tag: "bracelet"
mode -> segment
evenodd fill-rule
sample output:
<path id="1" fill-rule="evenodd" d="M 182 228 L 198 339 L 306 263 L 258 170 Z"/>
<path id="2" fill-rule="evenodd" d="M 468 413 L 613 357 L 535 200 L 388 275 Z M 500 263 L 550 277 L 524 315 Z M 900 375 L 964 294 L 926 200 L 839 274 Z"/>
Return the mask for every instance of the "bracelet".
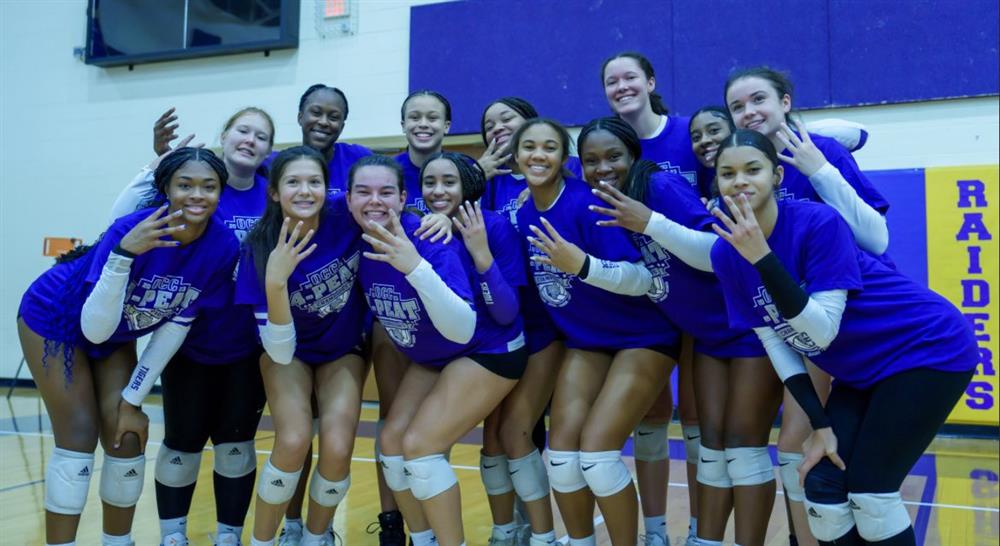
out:
<path id="1" fill-rule="evenodd" d="M 138 255 L 126 250 L 121 247 L 120 243 L 113 248 L 112 252 L 119 255 L 127 258 L 134 259 L 138 257 Z"/>
<path id="2" fill-rule="evenodd" d="M 589 254 L 586 254 L 584 262 L 578 274 L 577 275 L 581 280 L 585 280 L 588 276 L 589 272 L 591 259 Z"/>

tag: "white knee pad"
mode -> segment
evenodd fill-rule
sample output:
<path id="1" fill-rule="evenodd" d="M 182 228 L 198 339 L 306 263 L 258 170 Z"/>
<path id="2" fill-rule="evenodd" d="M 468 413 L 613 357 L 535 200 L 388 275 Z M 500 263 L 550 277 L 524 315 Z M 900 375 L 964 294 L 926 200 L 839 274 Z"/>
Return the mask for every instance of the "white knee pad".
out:
<path id="1" fill-rule="evenodd" d="M 110 505 L 122 508 L 134 507 L 141 495 L 144 483 L 145 461 L 144 454 L 131 458 L 117 458 L 105 454 L 101 471 L 101 479 L 99 492 L 101 500 Z"/>
<path id="2" fill-rule="evenodd" d="M 214 446 L 214 472 L 225 478 L 240 478 L 248 475 L 256 469 L 257 460 L 254 442 L 251 440 L 243 442 L 223 443 Z"/>
<path id="3" fill-rule="evenodd" d="M 832 542 L 848 533 L 855 525 L 854 516 L 847 502 L 836 504 L 821 504 L 812 502 L 807 498 L 804 502 L 806 508 L 810 530 L 816 539 L 825 542 Z"/>
<path id="4" fill-rule="evenodd" d="M 544 463 L 540 454 L 535 448 L 527 455 L 520 458 L 509 460 L 509 470 L 514 489 L 518 497 L 525 502 L 529 502 L 544 498 L 549 494 L 549 482 Z"/>
<path id="5" fill-rule="evenodd" d="M 293 496 L 302 472 L 301 468 L 292 472 L 285 472 L 278 469 L 274 466 L 269 458 L 263 467 L 258 480 L 257 493 L 264 502 L 274 505 L 279 505 L 288 502 Z"/>
<path id="6" fill-rule="evenodd" d="M 404 463 L 403 456 L 399 455 L 394 456 L 380 455 L 380 464 L 382 465 L 383 475 L 387 485 L 392 491 L 398 492 L 405 491 L 410 489 L 410 484 L 404 470 Z"/>
<path id="7" fill-rule="evenodd" d="M 349 473 L 344 479 L 337 481 L 328 480 L 321 475 L 317 468 L 315 467 L 310 480 L 310 498 L 323 507 L 330 508 L 338 505 L 346 495 L 351 483 Z"/>
<path id="8" fill-rule="evenodd" d="M 170 448 L 163 444 L 158 451 L 154 471 L 155 480 L 163 485 L 176 488 L 189 486 L 197 481 L 202 456 L 202 452 L 195 453 L 178 451 Z"/>
<path id="9" fill-rule="evenodd" d="M 45 478 L 45 497 L 44 506 L 47 511 L 60 514 L 71 515 L 80 515 L 84 508 L 88 494 L 90 481 L 93 473 L 95 455 L 91 453 L 77 452 L 55 447 L 46 467 Z"/>
<path id="10" fill-rule="evenodd" d="M 633 436 L 634 458 L 640 461 L 651 462 L 669 459 L 668 430 L 668 424 L 649 424 L 641 423 L 635 428 Z"/>
<path id="11" fill-rule="evenodd" d="M 685 425 L 681 427 L 684 440 L 687 464 L 697 465 L 699 461 L 700 445 L 700 439 L 701 435 L 699 425 Z"/>
<path id="12" fill-rule="evenodd" d="M 605 497 L 613 495 L 621 491 L 632 483 L 632 476 L 621 457 L 621 451 L 589 452 L 580 452 L 580 466 L 587 484 L 596 497 Z"/>
<path id="13" fill-rule="evenodd" d="M 505 455 L 493 456 L 481 455 L 480 461 L 481 478 L 485 489 L 488 495 L 493 496 L 505 494 L 514 490 L 514 486 L 509 471 L 508 459 Z"/>
<path id="14" fill-rule="evenodd" d="M 724 451 L 712 449 L 701 445 L 699 449 L 699 461 L 697 471 L 697 481 L 702 484 L 713 487 L 720 488 L 731 488 L 733 483 L 729 475 L 726 459 Z"/>
<path id="15" fill-rule="evenodd" d="M 849 503 L 860 536 L 867 541 L 872 542 L 882 541 L 892 537 L 906 530 L 911 524 L 910 517 L 903 503 L 899 492 L 893 493 L 848 493 Z"/>
<path id="16" fill-rule="evenodd" d="M 734 486 L 754 486 L 763 484 L 774 480 L 774 468 L 769 455 L 767 447 L 738 447 L 738 448 L 725 448 L 725 454 L 728 472 Z"/>
<path id="17" fill-rule="evenodd" d="M 405 461 L 403 470 L 409 479 L 411 492 L 417 500 L 428 500 L 442 493 L 457 484 L 457 478 L 452 468 L 443 454 L 436 454 Z"/>
<path id="18" fill-rule="evenodd" d="M 548 472 L 552 490 L 561 493 L 571 493 L 586 488 L 587 484 L 580 466 L 580 453 L 575 451 L 557 451 L 549 449 L 547 453 L 548 457 Z"/>
<path id="19" fill-rule="evenodd" d="M 805 498 L 803 487 L 799 483 L 798 467 L 801 463 L 803 459 L 803 454 L 782 451 L 778 451 L 779 472 L 786 495 L 789 500 L 796 502 L 803 502 Z"/>

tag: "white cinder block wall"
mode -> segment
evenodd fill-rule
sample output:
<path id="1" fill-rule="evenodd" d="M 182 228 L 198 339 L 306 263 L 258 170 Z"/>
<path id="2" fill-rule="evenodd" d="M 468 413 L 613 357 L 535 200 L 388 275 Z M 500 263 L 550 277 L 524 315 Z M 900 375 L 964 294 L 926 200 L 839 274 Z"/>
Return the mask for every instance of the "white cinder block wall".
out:
<path id="1" fill-rule="evenodd" d="M 340 86 L 351 100 L 351 112 L 343 140 L 369 142 L 399 136 L 398 107 L 408 88 L 409 7 L 421 0 L 364 0 L 357 3 L 359 24 L 356 35 L 323 39 L 316 33 L 314 1 L 302 0 L 299 49 L 295 50 L 194 60 L 106 69 L 86 65 L 73 56 L 73 48 L 85 45 L 86 0 L 0 0 L 0 307 L 0 377 L 11 377 L 21 357 L 14 320 L 21 295 L 29 283 L 52 263 L 40 255 L 44 236 L 95 238 L 107 224 L 109 208 L 119 190 L 151 156 L 151 124 L 166 107 L 177 106 L 183 133 L 193 132 L 209 146 L 216 146 L 224 118 L 243 105 L 255 105 L 270 111 L 277 124 L 276 143 L 298 143 L 301 134 L 295 121 L 298 96 L 307 86 L 320 81 Z M 996 97 L 974 99 L 807 112 L 806 119 L 835 116 L 866 123 L 873 137 L 857 157 L 865 170 L 1000 162 L 1000 106 Z"/>

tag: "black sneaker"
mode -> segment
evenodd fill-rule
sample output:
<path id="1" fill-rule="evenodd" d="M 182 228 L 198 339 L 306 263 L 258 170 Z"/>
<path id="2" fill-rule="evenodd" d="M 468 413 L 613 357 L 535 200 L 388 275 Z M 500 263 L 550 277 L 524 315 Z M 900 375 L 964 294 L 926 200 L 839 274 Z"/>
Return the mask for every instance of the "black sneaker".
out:
<path id="1" fill-rule="evenodd" d="M 378 521 L 370 524 L 366 530 L 368 534 L 373 534 L 378 531 L 379 542 L 380 546 L 406 546 L 407 538 L 403 526 L 403 519 L 400 511 L 395 511 L 383 512 L 378 515 Z"/>

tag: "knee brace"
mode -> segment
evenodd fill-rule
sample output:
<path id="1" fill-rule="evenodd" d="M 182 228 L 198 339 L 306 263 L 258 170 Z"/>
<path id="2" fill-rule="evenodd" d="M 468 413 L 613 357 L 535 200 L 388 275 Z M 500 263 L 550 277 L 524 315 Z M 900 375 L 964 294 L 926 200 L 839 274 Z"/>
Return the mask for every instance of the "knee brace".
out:
<path id="1" fill-rule="evenodd" d="M 632 483 L 632 476 L 621 457 L 621 451 L 590 452 L 580 452 L 580 466 L 587 484 L 596 497 L 608 497 L 621 491 Z"/>
<path id="2" fill-rule="evenodd" d="M 225 478 L 240 478 L 248 475 L 256 470 L 256 453 L 254 443 L 251 439 L 243 442 L 223 443 L 214 446 L 214 472 Z"/>
<path id="3" fill-rule="evenodd" d="M 549 482 L 544 463 L 540 454 L 535 448 L 527 455 L 520 458 L 509 460 L 509 466 L 510 478 L 517 496 L 524 502 L 529 502 L 544 498 L 549 494 Z"/>
<path id="4" fill-rule="evenodd" d="M 382 467 L 384 478 L 389 489 L 396 492 L 402 492 L 410 489 L 410 485 L 409 480 L 405 474 L 403 456 L 399 455 L 393 456 L 380 455 L 379 460 Z"/>
<path id="5" fill-rule="evenodd" d="M 682 425 L 682 432 L 684 439 L 687 464 L 696 465 L 698 464 L 700 445 L 700 429 L 699 425 Z"/>
<path id="6" fill-rule="evenodd" d="M 515 490 L 509 470 L 508 460 L 505 455 L 493 456 L 481 455 L 480 460 L 481 479 L 488 495 L 493 496 L 505 494 Z"/>
<path id="7" fill-rule="evenodd" d="M 404 472 L 409 478 L 411 492 L 417 500 L 428 500 L 442 493 L 457 484 L 457 478 L 452 468 L 443 454 L 436 454 L 404 461 Z"/>
<path id="8" fill-rule="evenodd" d="M 344 479 L 337 481 L 331 481 L 324 478 L 316 466 L 310 479 L 310 498 L 323 507 L 330 508 L 338 505 L 346 495 L 351 482 L 349 473 Z"/>
<path id="9" fill-rule="evenodd" d="M 89 486 L 94 467 L 94 454 L 77 452 L 55 447 L 46 467 L 45 478 L 45 495 L 44 506 L 47 511 L 60 514 L 71 515 L 78 515 L 82 513 L 88 496 Z"/>
<path id="10" fill-rule="evenodd" d="M 634 458 L 640 461 L 651 462 L 669 459 L 669 450 L 667 433 L 668 423 L 658 424 L 650 424 L 640 423 L 634 431 L 633 438 Z"/>
<path id="11" fill-rule="evenodd" d="M 158 451 L 154 469 L 154 477 L 157 482 L 168 487 L 178 488 L 189 486 L 197 481 L 202 453 L 183 452 L 172 449 L 163 444 Z"/>
<path id="12" fill-rule="evenodd" d="M 699 459 L 697 471 L 697 481 L 702 484 L 717 488 L 731 488 L 733 483 L 729 475 L 724 451 L 712 449 L 701 445 L 699 449 Z"/>
<path id="13" fill-rule="evenodd" d="M 868 542 L 875 542 L 882 541 L 895 536 L 907 529 L 911 524 L 910 518 L 898 492 L 892 493 L 848 493 L 849 505 L 852 511 L 859 535 Z"/>
<path id="14" fill-rule="evenodd" d="M 807 497 L 804 502 L 808 518 L 809 527 L 813 535 L 817 540 L 825 542 L 833 542 L 847 534 L 856 524 L 848 502 L 833 504 L 824 504 L 812 502 Z"/>
<path id="15" fill-rule="evenodd" d="M 264 502 L 274 505 L 279 505 L 288 502 L 293 496 L 302 472 L 301 468 L 292 472 L 285 472 L 278 469 L 274 466 L 269 458 L 263 467 L 258 480 L 257 493 Z"/>
<path id="16" fill-rule="evenodd" d="M 778 451 L 779 473 L 781 477 L 786 496 L 790 501 L 799 502 L 803 502 L 805 497 L 803 487 L 799 485 L 798 467 L 801 463 L 803 459 L 803 454 L 782 451 Z"/>
<path id="17" fill-rule="evenodd" d="M 766 483 L 775 479 L 774 468 L 769 455 L 767 447 L 738 447 L 738 448 L 725 448 L 725 455 L 727 463 L 727 470 L 734 486 L 754 486 Z"/>
<path id="18" fill-rule="evenodd" d="M 132 507 L 136 504 L 141 494 L 144 485 L 145 457 L 141 455 L 131 458 L 117 458 L 105 454 L 103 465 L 99 492 L 101 500 L 110 505 L 122 508 Z"/>
<path id="19" fill-rule="evenodd" d="M 587 483 L 581 469 L 579 452 L 573 451 L 556 451 L 551 449 L 547 451 L 548 457 L 548 472 L 552 490 L 561 493 L 571 493 L 587 487 Z"/>

